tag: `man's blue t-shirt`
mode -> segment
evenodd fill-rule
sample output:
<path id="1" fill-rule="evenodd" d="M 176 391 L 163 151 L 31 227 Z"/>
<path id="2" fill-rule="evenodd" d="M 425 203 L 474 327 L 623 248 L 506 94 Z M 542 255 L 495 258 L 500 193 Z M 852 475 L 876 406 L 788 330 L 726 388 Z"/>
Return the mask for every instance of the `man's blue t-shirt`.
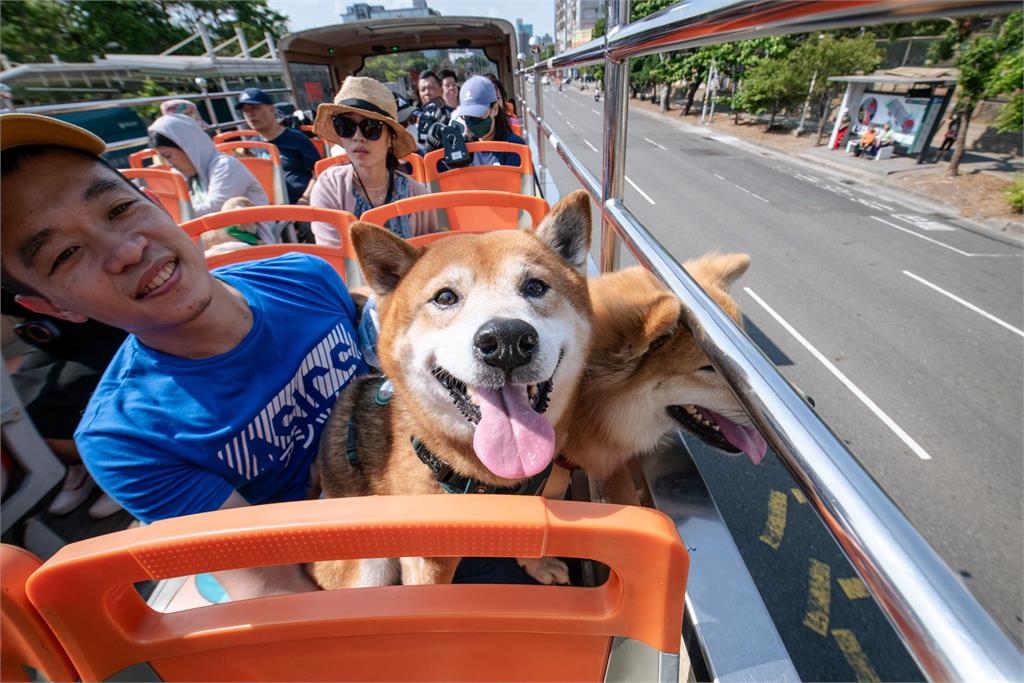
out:
<path id="1" fill-rule="evenodd" d="M 311 464 L 318 450 L 319 438 L 339 391 L 355 376 L 368 370 L 358 351 L 354 305 L 338 273 L 324 260 L 301 253 L 229 266 L 213 271 L 217 278 L 241 291 L 253 312 L 253 327 L 233 351 L 207 359 L 186 359 L 154 351 L 130 336 L 115 356 L 97 388 L 74 436 L 83 460 L 95 480 L 128 511 L 145 522 L 218 509 L 235 489 L 251 504 L 304 499 L 307 492 Z"/>
<path id="2" fill-rule="evenodd" d="M 287 188 L 289 203 L 294 204 L 301 198 L 312 177 L 315 163 L 322 158 L 316 148 L 304 134 L 294 129 L 286 128 L 279 136 L 270 141 L 278 148 L 280 154 Z"/>

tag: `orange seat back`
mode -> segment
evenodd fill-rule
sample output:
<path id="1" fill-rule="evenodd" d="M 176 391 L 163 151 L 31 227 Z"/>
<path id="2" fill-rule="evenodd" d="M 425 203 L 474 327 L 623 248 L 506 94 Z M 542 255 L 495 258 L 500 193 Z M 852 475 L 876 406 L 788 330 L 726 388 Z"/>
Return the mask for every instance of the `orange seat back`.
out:
<path id="1" fill-rule="evenodd" d="M 337 247 L 322 245 L 286 243 L 284 244 L 260 245 L 213 255 L 207 258 L 207 265 L 210 270 L 226 265 L 273 258 L 290 253 L 304 253 L 317 256 L 328 262 L 339 274 L 343 281 L 347 281 L 346 266 L 354 261 L 354 254 L 344 247 Z"/>
<path id="2" fill-rule="evenodd" d="M 406 163 L 411 167 L 410 176 L 418 182 L 425 183 L 426 177 L 423 157 L 415 153 L 412 153 L 398 160 L 401 162 Z M 317 162 L 314 167 L 314 175 L 317 176 L 327 168 L 336 165 L 349 164 L 349 159 L 345 153 L 333 156 L 328 156 Z"/>
<path id="3" fill-rule="evenodd" d="M 131 154 L 128 156 L 130 168 L 136 169 L 140 169 L 148 167 L 148 165 L 153 165 L 153 163 L 159 156 L 155 149 L 147 148 Z M 147 165 L 147 161 L 150 163 Z"/>
<path id="4" fill-rule="evenodd" d="M 65 651 L 49 627 L 29 600 L 26 591 L 26 583 L 29 577 L 42 563 L 36 556 L 20 547 L 2 544 L 0 548 L 0 635 L 0 680 L 7 682 L 32 680 L 23 667 L 27 666 L 41 673 L 50 681 L 72 681 L 80 679 Z"/>
<path id="5" fill-rule="evenodd" d="M 428 182 L 437 182 L 439 190 L 443 192 L 470 190 L 490 190 L 517 193 L 522 193 L 523 177 L 532 174 L 532 163 L 530 151 L 528 146 L 511 143 L 493 142 L 470 142 L 466 148 L 471 152 L 512 152 L 519 156 L 519 166 L 492 165 L 488 166 L 470 166 L 439 172 L 436 164 L 443 159 L 444 149 L 435 150 L 426 154 L 423 161 Z M 477 214 L 468 209 L 460 212 L 459 219 L 469 224 L 481 225 L 493 219 L 494 212 L 483 211 Z M 514 220 L 513 211 L 506 209 L 499 213 L 506 222 Z"/>
<path id="6" fill-rule="evenodd" d="M 357 219 L 352 213 L 345 211 L 307 206 L 293 205 L 272 205 L 241 208 L 228 211 L 223 211 L 205 215 L 181 224 L 181 228 L 196 242 L 205 231 L 220 229 L 239 224 L 269 221 L 281 222 L 286 221 L 326 222 L 332 224 L 337 229 L 341 243 L 341 247 L 345 252 L 347 258 L 354 258 L 348 239 L 348 226 Z"/>
<path id="7" fill-rule="evenodd" d="M 523 137 L 523 126 L 520 124 L 516 124 L 510 123 L 509 126 L 512 132 L 519 137 Z"/>
<path id="8" fill-rule="evenodd" d="M 172 216 L 176 223 L 191 220 L 194 214 L 190 196 L 184 177 L 166 167 L 160 168 L 135 168 L 123 169 L 121 172 L 124 177 L 134 180 L 141 180 L 144 187 L 154 193 L 168 212 Z"/>
<path id="9" fill-rule="evenodd" d="M 299 130 L 305 133 L 311 134 L 310 140 L 314 145 L 316 147 L 322 158 L 328 158 L 330 155 L 330 150 L 329 143 L 325 140 L 314 135 L 315 131 L 313 125 L 300 125 Z"/>
<path id="10" fill-rule="evenodd" d="M 256 130 L 241 129 L 237 130 L 224 132 L 214 135 L 213 140 L 214 144 L 219 144 L 233 141 L 249 139 L 255 141 L 263 141 L 262 137 Z"/>
<path id="11" fill-rule="evenodd" d="M 246 140 L 238 140 L 215 145 L 220 152 L 236 156 L 257 179 L 273 204 L 287 204 L 288 202 L 282 166 L 279 152 L 276 146 L 271 143 Z M 238 153 L 247 151 L 265 154 L 267 157 L 239 156 Z"/>
<path id="12" fill-rule="evenodd" d="M 662 653 L 678 655 L 688 557 L 671 520 L 660 512 L 643 508 L 548 500 L 536 496 L 425 495 L 421 496 L 377 496 L 259 505 L 176 518 L 67 545 L 28 579 L 28 596 L 63 644 L 84 681 L 104 680 L 134 664 L 146 662 L 161 680 L 384 680 L 469 681 L 489 680 L 602 681 L 613 635 L 636 639 Z M 611 577 L 599 587 L 476 584 L 393 586 L 289 594 L 210 606 L 176 613 L 159 613 L 148 608 L 131 583 L 245 567 L 300 563 L 321 560 L 404 556 L 589 557 L 610 566 Z"/>
<path id="13" fill-rule="evenodd" d="M 524 210 L 530 214 L 533 228 L 537 227 L 550 209 L 543 198 L 506 192 L 486 191 L 460 191 L 439 193 L 408 198 L 380 206 L 362 213 L 361 220 L 380 225 L 397 216 L 432 210 L 446 210 L 451 230 L 486 230 L 517 229 L 519 220 L 519 209 Z"/>

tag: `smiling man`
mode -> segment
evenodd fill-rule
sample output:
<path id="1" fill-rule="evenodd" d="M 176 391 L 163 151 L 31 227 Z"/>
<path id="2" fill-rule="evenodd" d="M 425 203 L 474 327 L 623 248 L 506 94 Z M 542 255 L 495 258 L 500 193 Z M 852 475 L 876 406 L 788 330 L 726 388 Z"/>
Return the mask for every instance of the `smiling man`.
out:
<path id="1" fill-rule="evenodd" d="M 219 509 L 304 498 L 322 427 L 342 386 L 366 368 L 355 343 L 356 309 L 339 275 L 324 260 L 300 254 L 226 267 L 211 275 L 199 248 L 163 209 L 100 159 L 105 143 L 84 129 L 53 119 L 29 114 L 0 114 L 2 263 L 3 284 L 25 308 L 73 322 L 95 319 L 131 333 L 102 378 L 74 436 L 84 462 L 99 485 L 126 509 L 145 522 Z M 299 566 L 219 572 L 217 576 L 233 599 L 314 588 Z"/>

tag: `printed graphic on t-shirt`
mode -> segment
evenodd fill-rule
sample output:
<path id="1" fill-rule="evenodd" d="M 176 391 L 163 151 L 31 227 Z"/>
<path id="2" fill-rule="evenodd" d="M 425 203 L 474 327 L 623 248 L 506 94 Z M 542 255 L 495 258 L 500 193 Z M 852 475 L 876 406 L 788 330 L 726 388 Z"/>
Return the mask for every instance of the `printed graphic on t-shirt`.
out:
<path id="1" fill-rule="evenodd" d="M 359 369 L 360 361 L 353 338 L 340 323 L 306 355 L 294 376 L 254 419 L 218 451 L 217 456 L 246 480 L 251 480 L 272 463 L 279 462 L 281 467 L 287 467 L 296 452 L 304 453 L 312 447 L 323 424 L 327 421 L 337 393 Z"/>

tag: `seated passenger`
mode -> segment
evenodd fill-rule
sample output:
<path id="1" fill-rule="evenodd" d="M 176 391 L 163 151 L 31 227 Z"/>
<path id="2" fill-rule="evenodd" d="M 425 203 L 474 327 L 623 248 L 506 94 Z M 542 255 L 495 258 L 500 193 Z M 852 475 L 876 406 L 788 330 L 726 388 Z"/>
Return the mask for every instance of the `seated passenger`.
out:
<path id="1" fill-rule="evenodd" d="M 893 145 L 895 141 L 895 134 L 892 130 L 890 123 L 884 123 L 882 132 L 879 135 L 877 149 L 884 147 Z"/>
<path id="2" fill-rule="evenodd" d="M 497 90 L 489 79 L 483 76 L 473 76 L 464 83 L 460 91 L 460 105 L 453 114 L 453 118 L 460 118 L 464 120 L 471 138 L 476 141 L 498 141 L 526 145 L 525 141 L 511 131 L 506 114 L 499 101 Z M 471 165 L 519 165 L 520 161 L 519 155 L 512 152 L 475 152 Z"/>
<path id="3" fill-rule="evenodd" d="M 873 123 L 862 135 L 853 151 L 854 156 L 859 157 L 866 153 L 872 157 L 877 147 L 877 132 L 876 127 Z"/>
<path id="4" fill-rule="evenodd" d="M 441 80 L 442 92 L 442 96 L 446 105 L 451 109 L 455 109 L 459 103 L 459 87 L 456 73 L 449 69 L 443 69 L 438 74 Z"/>
<path id="5" fill-rule="evenodd" d="M 351 163 L 332 166 L 319 175 L 311 196 L 310 204 L 315 207 L 349 211 L 359 218 L 367 210 L 410 197 L 428 194 L 429 188 L 398 171 L 398 159 L 415 151 L 415 139 L 398 123 L 395 98 L 387 87 L 372 78 L 349 76 L 344 82 L 333 104 L 319 104 L 314 130 L 323 139 L 343 146 Z M 436 217 L 433 211 L 395 217 L 384 226 L 404 239 L 437 231 Z M 340 237 L 332 224 L 313 221 L 312 228 L 317 243 L 332 246 L 340 245 Z"/>
<path id="6" fill-rule="evenodd" d="M 236 158 L 219 152 L 213 142 L 194 120 L 179 114 L 170 114 L 158 118 L 149 128 L 151 145 L 168 163 L 185 176 L 189 186 L 192 206 L 197 217 L 220 211 L 227 200 L 234 197 L 245 197 L 257 206 L 270 204 L 268 198 L 256 177 Z M 260 239 L 267 244 L 279 242 L 273 224 L 261 224 Z"/>
<path id="7" fill-rule="evenodd" d="M 202 118 L 195 103 L 191 101 L 182 99 L 169 99 L 160 104 L 161 115 L 178 114 L 186 116 L 196 121 L 205 130 L 209 129 L 209 125 Z"/>
<path id="8" fill-rule="evenodd" d="M 509 100 L 504 86 L 495 74 L 489 73 L 485 75 L 493 84 L 497 92 L 499 105 L 505 113 L 509 123 L 520 126 L 521 122 L 515 115 L 515 108 L 513 103 Z"/>
<path id="9" fill-rule="evenodd" d="M 323 260 L 302 253 L 227 266 L 211 274 L 199 248 L 160 207 L 98 156 L 106 149 L 103 140 L 71 124 L 32 114 L 0 114 L 0 161 L 2 282 L 24 308 L 72 322 L 93 319 L 130 332 L 100 381 L 74 436 L 83 461 L 100 487 L 137 518 L 145 522 L 220 509 L 304 499 L 321 431 L 339 391 L 355 376 L 367 371 L 356 341 L 357 310 L 339 274 Z M 316 589 L 300 565 L 221 571 L 215 574 L 232 599 Z"/>

